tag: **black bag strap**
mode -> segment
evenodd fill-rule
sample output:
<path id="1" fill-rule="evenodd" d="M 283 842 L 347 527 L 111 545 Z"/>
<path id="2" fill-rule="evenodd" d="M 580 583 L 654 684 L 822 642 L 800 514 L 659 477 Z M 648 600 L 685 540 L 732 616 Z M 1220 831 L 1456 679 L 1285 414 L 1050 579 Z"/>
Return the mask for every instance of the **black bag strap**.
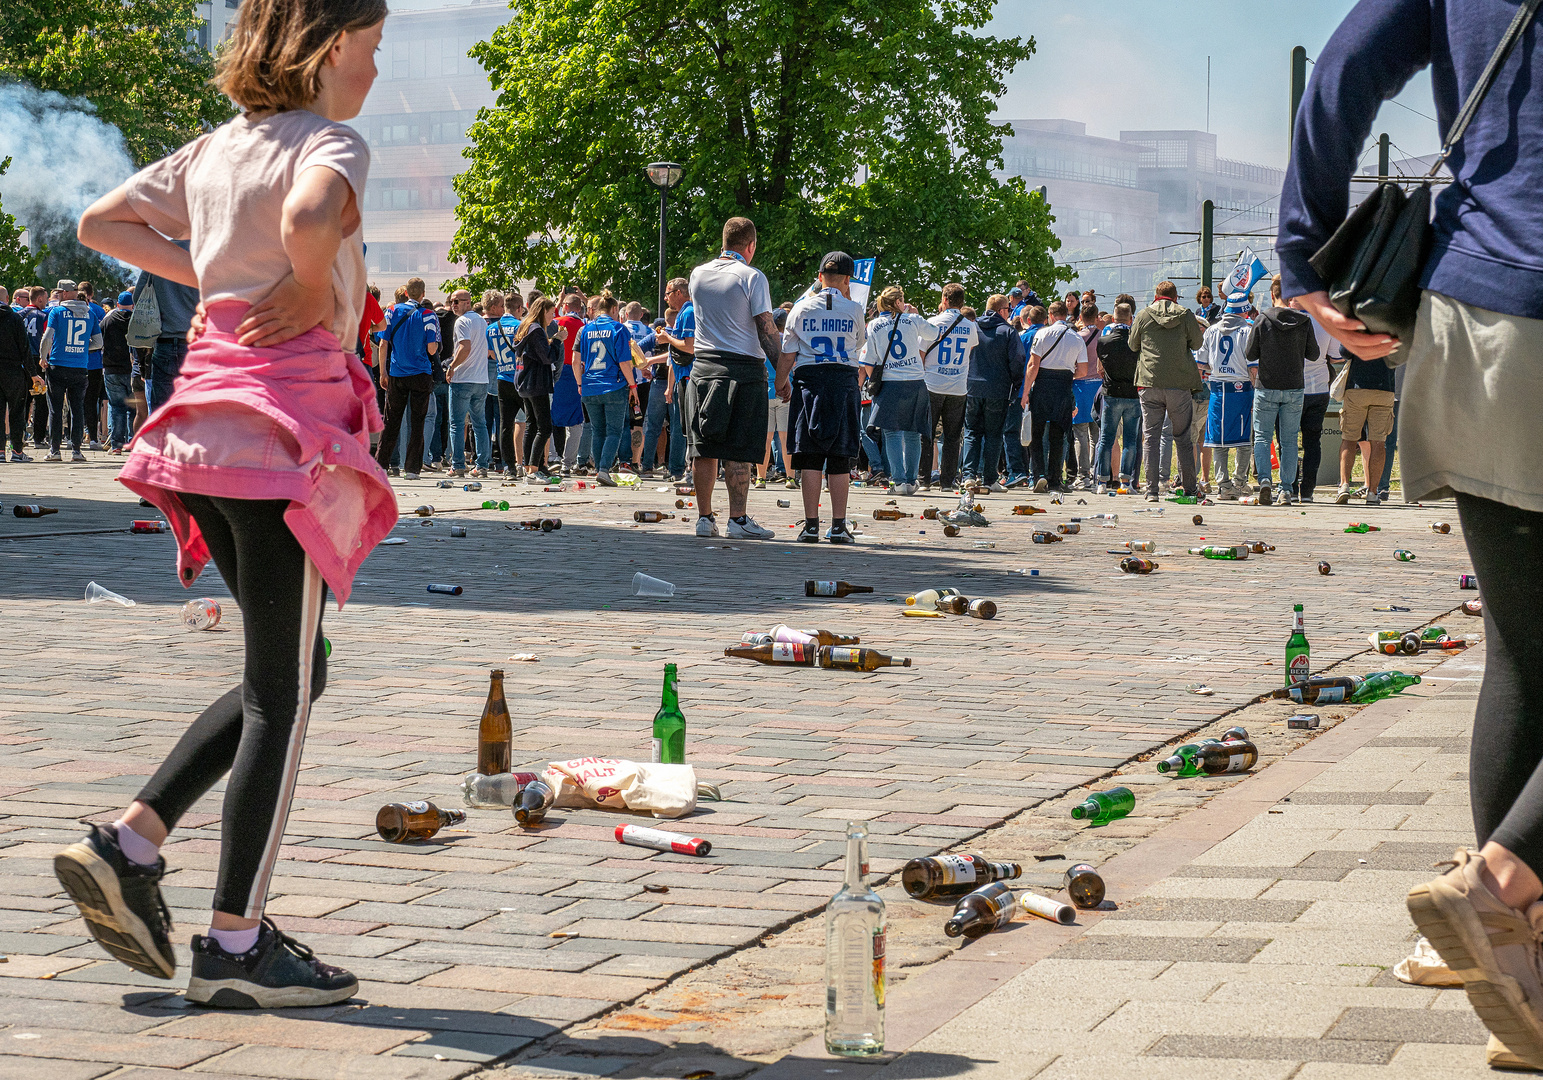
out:
<path id="1" fill-rule="evenodd" d="M 900 332 L 901 327 L 900 322 L 901 315 L 897 314 L 893 317 L 892 325 L 883 360 L 882 366 L 887 366 L 888 361 L 892 356 L 894 343 Z"/>
<path id="2" fill-rule="evenodd" d="M 957 328 L 964 318 L 962 311 L 956 315 L 954 320 L 922 354 L 923 361 L 937 345 Z"/>
<path id="3" fill-rule="evenodd" d="M 1435 163 L 1425 179 L 1434 178 L 1465 132 L 1497 78 L 1500 71 L 1524 32 L 1537 13 L 1543 0 L 1524 0 L 1457 117 L 1448 133 Z"/>

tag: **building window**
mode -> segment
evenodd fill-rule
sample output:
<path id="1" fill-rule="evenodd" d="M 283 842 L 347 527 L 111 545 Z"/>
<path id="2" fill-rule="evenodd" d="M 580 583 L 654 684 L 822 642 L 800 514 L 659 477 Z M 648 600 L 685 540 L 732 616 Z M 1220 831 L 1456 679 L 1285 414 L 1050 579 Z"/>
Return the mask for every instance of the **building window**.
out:
<path id="1" fill-rule="evenodd" d="M 459 273 L 462 268 L 448 259 L 448 244 L 430 241 L 369 243 L 367 254 L 368 272 L 372 275 L 396 274 L 409 275 L 431 273 Z M 390 287 L 383 283 L 383 291 L 390 292 Z"/>
<path id="2" fill-rule="evenodd" d="M 382 49 L 389 62 L 382 64 L 382 76 L 391 79 L 434 79 L 461 74 L 474 74 L 478 70 L 476 63 L 468 58 L 467 54 L 471 46 L 482 38 L 476 35 L 458 35 L 441 37 L 390 40 L 382 43 Z"/>
<path id="3" fill-rule="evenodd" d="M 453 209 L 457 203 L 450 176 L 431 177 L 394 177 L 371 179 L 367 182 L 363 209 L 367 211 L 389 211 Z"/>
<path id="4" fill-rule="evenodd" d="M 351 124 L 364 138 L 371 147 L 431 144 L 463 144 L 467 142 L 466 132 L 476 116 L 476 110 L 458 110 L 454 111 L 370 115 L 357 117 Z"/>

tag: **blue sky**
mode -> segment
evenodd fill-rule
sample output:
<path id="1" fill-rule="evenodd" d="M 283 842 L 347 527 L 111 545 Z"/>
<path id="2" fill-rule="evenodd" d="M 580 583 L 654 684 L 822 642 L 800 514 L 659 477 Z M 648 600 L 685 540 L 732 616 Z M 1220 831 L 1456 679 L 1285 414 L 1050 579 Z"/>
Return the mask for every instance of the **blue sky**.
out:
<path id="1" fill-rule="evenodd" d="M 1298 43 L 1314 58 L 1353 4 L 1350 0 L 1292 0 L 1288 3 L 1224 2 L 1201 6 L 1115 0 L 1070 5 L 1039 0 L 997 0 L 994 19 L 983 31 L 997 36 L 1034 36 L 1038 53 L 1010 75 L 997 118 L 1062 118 L 1086 122 L 1089 135 L 1117 138 L 1120 129 L 1206 129 L 1206 56 L 1211 56 L 1211 130 L 1218 135 L 1218 156 L 1280 167 L 1287 157 L 1290 51 Z M 1421 72 L 1393 102 L 1385 103 L 1373 131 L 1389 133 L 1392 142 L 1412 156 L 1435 152 L 1441 142 L 1433 118 L 1428 72 Z"/>

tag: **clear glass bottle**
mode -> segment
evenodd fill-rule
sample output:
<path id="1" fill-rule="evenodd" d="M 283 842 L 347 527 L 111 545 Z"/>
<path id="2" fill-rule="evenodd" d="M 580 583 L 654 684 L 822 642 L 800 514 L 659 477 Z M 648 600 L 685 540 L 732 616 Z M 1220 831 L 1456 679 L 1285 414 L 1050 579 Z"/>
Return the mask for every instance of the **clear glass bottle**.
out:
<path id="1" fill-rule="evenodd" d="M 843 888 L 828 902 L 826 914 L 827 944 L 826 1049 L 831 1054 L 861 1057 L 876 1055 L 883 1051 L 884 966 L 886 917 L 883 900 L 866 884 L 868 822 L 849 822 L 846 879 Z"/>

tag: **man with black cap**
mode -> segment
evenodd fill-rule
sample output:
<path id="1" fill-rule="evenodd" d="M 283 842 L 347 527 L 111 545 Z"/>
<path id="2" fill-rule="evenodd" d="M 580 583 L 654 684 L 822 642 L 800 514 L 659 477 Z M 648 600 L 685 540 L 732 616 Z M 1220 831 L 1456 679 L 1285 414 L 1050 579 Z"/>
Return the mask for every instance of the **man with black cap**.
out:
<path id="1" fill-rule="evenodd" d="M 688 284 L 695 318 L 694 357 L 684 396 L 682 418 L 694 460 L 692 468 L 699 509 L 696 536 L 706 538 L 720 535 L 712 513 L 712 495 L 721 458 L 729 500 L 729 539 L 772 539 L 776 534 L 755 522 L 746 511 L 752 466 L 763 460 L 768 416 L 765 360 L 776 356 L 779 349 L 767 278 L 751 266 L 757 243 L 755 224 L 747 218 L 735 217 L 724 223 L 722 252 L 717 258 L 694 269 Z"/>
<path id="2" fill-rule="evenodd" d="M 858 361 L 866 335 L 864 307 L 850 298 L 850 277 L 856 272 L 853 258 L 844 251 L 831 251 L 820 262 L 818 291 L 797 301 L 786 321 L 776 375 L 777 396 L 790 401 L 791 467 L 801 471 L 801 487 L 806 520 L 797 540 L 817 544 L 819 537 L 819 506 L 822 473 L 827 475 L 832 505 L 832 525 L 826 536 L 831 543 L 849 544 L 856 542 L 846 515 L 851 470 L 858 454 L 861 429 Z"/>

